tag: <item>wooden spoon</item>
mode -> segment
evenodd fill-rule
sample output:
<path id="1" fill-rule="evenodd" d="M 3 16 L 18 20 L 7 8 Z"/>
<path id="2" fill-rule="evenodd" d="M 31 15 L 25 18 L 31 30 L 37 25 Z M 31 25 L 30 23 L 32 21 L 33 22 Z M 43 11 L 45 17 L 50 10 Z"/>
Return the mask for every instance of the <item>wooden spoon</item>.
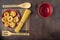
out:
<path id="1" fill-rule="evenodd" d="M 3 8 L 14 7 L 26 8 L 30 8 L 31 7 L 31 3 L 27 2 L 17 5 L 2 5 Z"/>

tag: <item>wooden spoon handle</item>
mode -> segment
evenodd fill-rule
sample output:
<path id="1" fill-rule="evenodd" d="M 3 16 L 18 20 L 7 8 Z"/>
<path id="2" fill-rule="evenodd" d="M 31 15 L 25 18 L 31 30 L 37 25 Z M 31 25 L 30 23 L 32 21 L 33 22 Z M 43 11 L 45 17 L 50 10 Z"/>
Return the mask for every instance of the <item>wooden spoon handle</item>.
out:
<path id="1" fill-rule="evenodd" d="M 17 5 L 2 5 L 3 8 L 14 7 L 20 7 Z"/>

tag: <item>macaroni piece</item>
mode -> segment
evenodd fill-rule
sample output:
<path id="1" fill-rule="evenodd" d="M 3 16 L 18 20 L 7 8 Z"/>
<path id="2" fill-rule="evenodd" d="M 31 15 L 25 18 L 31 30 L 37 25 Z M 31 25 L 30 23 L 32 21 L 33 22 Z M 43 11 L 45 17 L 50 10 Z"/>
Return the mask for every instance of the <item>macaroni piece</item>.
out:
<path id="1" fill-rule="evenodd" d="M 6 28 L 7 27 L 9 26 L 9 22 L 5 22 L 4 24 Z"/>
<path id="2" fill-rule="evenodd" d="M 16 12 L 15 11 L 11 11 L 10 15 L 13 17 L 16 16 Z"/>
<path id="3" fill-rule="evenodd" d="M 14 28 L 15 24 L 14 22 L 11 22 L 10 25 L 11 28 Z"/>
<path id="4" fill-rule="evenodd" d="M 10 13 L 6 12 L 5 11 L 4 16 L 9 16 L 9 14 Z"/>
<path id="5" fill-rule="evenodd" d="M 12 16 L 8 16 L 7 20 L 10 22 L 14 21 L 13 20 L 13 17 Z"/>
<path id="6" fill-rule="evenodd" d="M 2 22 L 7 22 L 7 17 L 2 17 Z"/>
<path id="7" fill-rule="evenodd" d="M 16 18 L 15 16 L 13 20 L 16 24 L 19 20 L 19 19 L 16 15 Z"/>

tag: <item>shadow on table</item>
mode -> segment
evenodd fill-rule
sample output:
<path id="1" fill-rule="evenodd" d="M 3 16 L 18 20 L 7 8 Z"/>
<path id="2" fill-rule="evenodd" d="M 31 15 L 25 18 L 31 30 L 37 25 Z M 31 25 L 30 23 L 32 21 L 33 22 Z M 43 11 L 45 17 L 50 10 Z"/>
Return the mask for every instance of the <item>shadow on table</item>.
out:
<path id="1" fill-rule="evenodd" d="M 37 37 L 31 36 L 30 40 L 60 40 L 60 32 L 53 32 L 51 33 L 47 33 L 49 34 L 44 36 L 46 37 L 42 36 L 39 37 L 35 36 Z"/>
<path id="2" fill-rule="evenodd" d="M 3 40 L 3 38 L 0 34 L 0 40 Z"/>
<path id="3" fill-rule="evenodd" d="M 51 37 L 48 39 L 56 40 L 60 40 L 60 32 L 54 32 L 49 35 Z"/>

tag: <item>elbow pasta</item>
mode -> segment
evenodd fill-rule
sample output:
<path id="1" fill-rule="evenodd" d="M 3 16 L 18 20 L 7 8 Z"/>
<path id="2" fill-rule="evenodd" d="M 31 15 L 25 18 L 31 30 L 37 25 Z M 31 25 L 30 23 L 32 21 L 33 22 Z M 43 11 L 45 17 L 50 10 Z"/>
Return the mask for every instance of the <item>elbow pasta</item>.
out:
<path id="1" fill-rule="evenodd" d="M 7 17 L 3 17 L 2 20 L 2 22 L 7 22 Z"/>
<path id="2" fill-rule="evenodd" d="M 13 20 L 13 17 L 12 16 L 8 16 L 7 20 L 10 22 L 14 21 Z"/>
<path id="3" fill-rule="evenodd" d="M 6 28 L 7 27 L 9 26 L 9 22 L 5 22 L 4 24 Z"/>
<path id="4" fill-rule="evenodd" d="M 15 11 L 11 11 L 10 15 L 13 17 L 16 16 L 16 12 Z"/>
<path id="5" fill-rule="evenodd" d="M 6 12 L 5 11 L 4 16 L 9 16 L 9 14 L 10 13 Z"/>
<path id="6" fill-rule="evenodd" d="M 15 16 L 13 20 L 16 24 L 19 20 L 19 19 L 16 15 L 16 18 Z"/>
<path id="7" fill-rule="evenodd" d="M 10 25 L 11 28 L 14 28 L 15 24 L 14 22 L 11 22 Z"/>

